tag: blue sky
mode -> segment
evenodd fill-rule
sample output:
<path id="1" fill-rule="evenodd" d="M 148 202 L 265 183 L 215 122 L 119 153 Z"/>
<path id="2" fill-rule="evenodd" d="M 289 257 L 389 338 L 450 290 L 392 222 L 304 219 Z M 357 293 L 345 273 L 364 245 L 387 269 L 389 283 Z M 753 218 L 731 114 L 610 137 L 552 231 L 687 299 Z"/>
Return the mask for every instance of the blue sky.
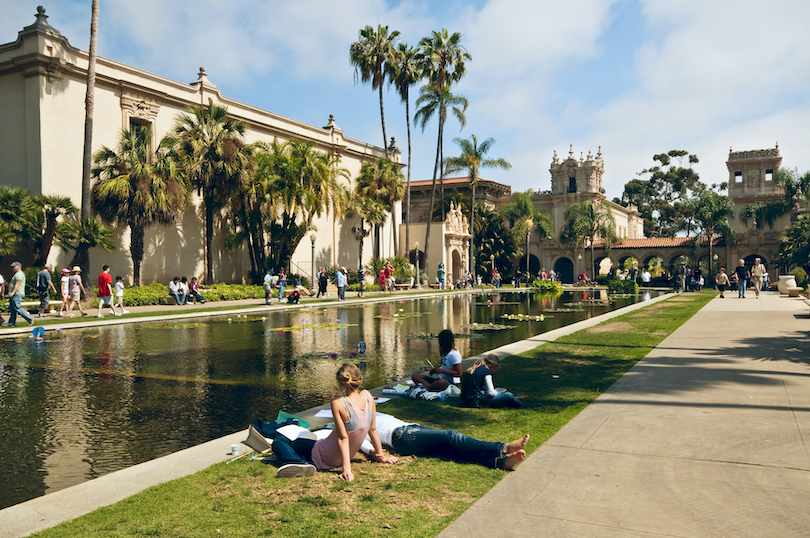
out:
<path id="1" fill-rule="evenodd" d="M 457 154 L 453 137 L 496 138 L 491 156 L 507 158 L 513 165 L 512 171 L 484 171 L 482 176 L 509 184 L 516 190 L 551 188 L 548 170 L 554 150 L 564 157 L 571 143 L 576 156 L 602 148 L 606 171 L 604 186 L 609 197 L 620 196 L 624 184 L 653 163 L 652 155 L 674 149 L 686 149 L 701 158 L 696 169 L 708 184 L 727 180 L 726 160 L 730 145 L 736 150 L 768 148 L 779 142 L 785 165 L 810 170 L 810 92 L 810 48 L 805 45 L 810 19 L 810 3 L 805 0 L 665 0 L 480 0 L 472 1 L 298 0 L 294 2 L 231 0 L 141 0 L 137 2 L 101 0 L 99 55 L 181 81 L 192 82 L 201 64 L 225 96 L 321 127 L 331 113 L 348 136 L 381 145 L 378 99 L 369 86 L 355 84 L 347 49 L 363 26 L 382 24 L 400 31 L 405 42 L 414 45 L 433 30 L 444 28 L 462 33 L 464 46 L 473 57 L 466 77 L 455 90 L 469 98 L 468 124 L 461 132 L 451 120 L 446 128 L 445 156 Z M 60 0 L 46 7 L 50 22 L 78 48 L 88 49 L 90 0 Z M 0 42 L 14 42 L 17 32 L 34 21 L 37 2 L 4 0 Z M 436 124 L 414 131 L 412 179 L 432 177 Z M 392 91 L 385 93 L 386 129 L 402 149 L 407 147 L 403 105 Z"/>

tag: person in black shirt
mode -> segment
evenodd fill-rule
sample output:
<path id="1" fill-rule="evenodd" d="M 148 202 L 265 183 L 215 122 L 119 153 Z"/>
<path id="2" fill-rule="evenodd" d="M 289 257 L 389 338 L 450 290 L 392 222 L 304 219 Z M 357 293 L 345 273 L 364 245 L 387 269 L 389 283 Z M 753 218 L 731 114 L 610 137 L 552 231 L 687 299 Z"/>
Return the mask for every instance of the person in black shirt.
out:
<path id="1" fill-rule="evenodd" d="M 743 259 L 740 258 L 738 267 L 735 268 L 735 274 L 737 275 L 738 283 L 738 298 L 745 298 L 745 292 L 750 275 L 750 273 L 746 267 Z"/>

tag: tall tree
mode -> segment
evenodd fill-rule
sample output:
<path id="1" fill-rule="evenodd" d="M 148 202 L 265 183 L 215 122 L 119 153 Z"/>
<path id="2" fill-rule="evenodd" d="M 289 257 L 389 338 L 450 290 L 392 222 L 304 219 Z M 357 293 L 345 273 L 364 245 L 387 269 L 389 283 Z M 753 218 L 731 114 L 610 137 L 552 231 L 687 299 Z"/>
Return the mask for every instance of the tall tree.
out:
<path id="1" fill-rule="evenodd" d="M 78 210 L 69 197 L 59 196 L 55 196 L 39 195 L 34 198 L 35 203 L 41 207 L 43 222 L 41 238 L 36 241 L 34 257 L 32 265 L 37 267 L 41 267 L 45 265 L 54 241 L 57 223 L 60 218 L 70 215 L 74 215 Z"/>
<path id="2" fill-rule="evenodd" d="M 802 267 L 806 274 L 810 275 L 810 214 L 804 214 L 799 216 L 795 223 L 784 230 L 778 253 L 775 260 L 783 264 L 788 268 L 796 266 Z"/>
<path id="3" fill-rule="evenodd" d="M 435 200 L 436 182 L 441 160 L 441 151 L 443 139 L 444 114 L 444 92 L 450 90 L 451 85 L 461 80 L 466 72 L 466 62 L 472 59 L 471 55 L 461 46 L 461 34 L 457 32 L 450 35 L 445 28 L 441 32 L 433 31 L 431 36 L 423 38 L 420 43 L 419 61 L 423 75 L 429 80 L 428 84 L 436 90 L 439 96 L 439 120 L 436 157 L 434 168 L 431 199 L 429 207 L 433 207 Z M 425 240 L 425 269 L 429 266 L 428 261 L 431 225 L 427 224 Z"/>
<path id="4" fill-rule="evenodd" d="M 362 164 L 359 176 L 356 180 L 355 192 L 364 197 L 379 201 L 387 211 L 393 213 L 395 202 L 401 200 L 404 194 L 403 177 L 399 166 L 386 158 L 378 158 L 375 162 Z M 381 257 L 380 241 L 381 237 L 381 225 L 375 225 L 375 242 L 374 257 Z M 394 241 L 396 244 L 396 233 L 394 233 Z"/>
<path id="5" fill-rule="evenodd" d="M 496 141 L 492 138 L 488 138 L 480 143 L 473 133 L 468 139 L 455 138 L 454 141 L 459 145 L 461 152 L 460 156 L 447 158 L 445 162 L 445 167 L 448 172 L 466 171 L 471 184 L 472 190 L 470 221 L 470 231 L 472 236 L 470 242 L 470 250 L 471 272 L 476 276 L 475 236 L 474 214 L 476 198 L 476 191 L 480 169 L 500 169 L 507 170 L 511 169 L 511 164 L 503 158 L 489 159 L 485 157 Z"/>
<path id="6" fill-rule="evenodd" d="M 252 158 L 252 148 L 244 143 L 245 123 L 229 118 L 227 108 L 215 105 L 210 98 L 207 106 L 199 105 L 190 107 L 188 113 L 179 115 L 175 127 L 183 163 L 183 174 L 201 197 L 204 203 L 205 237 L 206 283 L 213 283 L 213 240 L 215 211 L 223 206 L 239 184 L 249 178 L 253 171 L 256 162 Z"/>
<path id="7" fill-rule="evenodd" d="M 542 211 L 535 209 L 532 200 L 532 192 L 531 189 L 524 192 L 516 192 L 512 194 L 512 201 L 501 209 L 500 213 L 503 219 L 507 221 L 510 228 L 517 230 L 521 227 L 526 225 L 527 221 L 531 224 L 531 228 L 517 233 L 521 237 L 525 237 L 525 233 L 530 230 L 535 233 L 541 241 L 546 238 L 554 236 L 553 218 L 550 215 Z"/>
<path id="8" fill-rule="evenodd" d="M 0 185 L 0 222 L 3 226 L 5 238 L 3 251 L 9 254 L 16 252 L 24 245 L 32 245 L 41 235 L 42 230 L 41 223 L 42 212 L 40 208 L 28 191 L 22 189 Z"/>
<path id="9" fill-rule="evenodd" d="M 753 203 L 745 206 L 740 214 L 741 221 L 747 225 L 752 218 L 756 227 L 761 230 L 766 225 L 772 228 L 779 217 L 793 211 L 802 199 L 810 203 L 810 171 L 800 176 L 797 169 L 793 168 L 779 167 L 774 174 L 774 184 L 782 189 L 782 196 L 774 200 Z"/>
<path id="10" fill-rule="evenodd" d="M 447 108 L 449 107 L 463 129 L 466 124 L 466 117 L 465 113 L 469 103 L 466 97 L 462 95 L 455 95 L 451 93 L 447 85 L 442 96 L 433 86 L 425 85 L 420 90 L 420 95 L 416 102 L 418 108 L 414 119 L 421 127 L 423 133 L 427 123 L 439 110 L 440 121 L 446 122 L 447 116 Z M 445 200 L 444 178 L 445 174 L 444 166 L 443 147 L 443 141 L 439 150 L 440 163 L 439 173 L 440 189 L 440 199 Z M 444 221 L 446 212 L 442 212 L 440 221 Z"/>
<path id="11" fill-rule="evenodd" d="M 113 230 L 105 225 L 98 218 L 92 217 L 90 218 L 69 218 L 58 223 L 56 233 L 56 240 L 65 252 L 71 249 L 75 251 L 74 256 L 67 266 L 82 266 L 88 259 L 89 249 L 96 247 L 100 247 L 110 252 L 115 250 L 114 235 Z"/>
<path id="12" fill-rule="evenodd" d="M 152 132 L 150 127 L 123 129 L 116 149 L 103 146 L 94 155 L 92 202 L 94 209 L 104 222 L 117 226 L 127 226 L 130 230 L 130 253 L 133 263 L 134 285 L 141 286 L 141 267 L 144 255 L 145 229 L 155 224 L 166 225 L 175 223 L 182 214 L 189 201 L 188 189 L 178 170 L 178 158 L 174 150 L 175 140 L 166 136 L 153 152 L 151 146 Z"/>
<path id="13" fill-rule="evenodd" d="M 396 42 L 400 34 L 398 31 L 392 31 L 389 35 L 388 26 L 378 25 L 376 30 L 371 26 L 367 26 L 360 30 L 358 40 L 350 45 L 349 54 L 351 64 L 355 67 L 355 78 L 359 77 L 362 82 L 371 82 L 373 90 L 379 91 L 379 100 L 384 149 L 386 158 L 388 157 L 388 142 L 385 127 L 383 100 L 383 86 L 385 82 L 386 70 L 385 65 L 393 58 Z"/>
<path id="14" fill-rule="evenodd" d="M 590 243 L 591 253 L 591 270 L 595 273 L 594 243 L 599 238 L 608 246 L 616 240 L 615 223 L 611 208 L 606 202 L 594 202 L 587 200 L 580 203 L 569 206 L 565 213 L 566 224 L 561 232 L 560 240 L 563 244 L 567 244 L 574 248 L 581 248 L 586 240 Z M 592 279 L 597 275 L 591 274 Z"/>
<path id="15" fill-rule="evenodd" d="M 82 177 L 82 190 L 81 213 L 82 218 L 89 218 L 91 210 L 91 190 L 92 142 L 94 107 L 94 92 L 96 73 L 97 40 L 98 30 L 99 0 L 91 0 L 91 20 L 89 52 L 85 102 L 86 110 L 84 132 L 84 143 Z"/>
<path id="16" fill-rule="evenodd" d="M 653 160 L 658 164 L 639 173 L 639 177 L 628 182 L 621 197 L 613 200 L 621 205 L 632 204 L 638 208 L 644 222 L 645 234 L 649 237 L 673 237 L 680 229 L 680 225 L 689 214 L 690 209 L 686 202 L 690 197 L 698 195 L 706 190 L 707 186 L 701 182 L 698 174 L 691 166 L 699 162 L 698 157 L 683 150 L 672 150 L 666 153 L 654 155 Z M 683 166 L 684 157 L 688 162 L 688 166 Z M 727 184 L 720 184 L 721 189 L 727 188 Z"/>
<path id="17" fill-rule="evenodd" d="M 727 196 L 723 196 L 714 191 L 708 190 L 701 193 L 696 197 L 688 201 L 691 211 L 693 220 L 697 228 L 696 247 L 699 243 L 699 239 L 704 237 L 708 240 L 709 248 L 709 262 L 710 272 L 713 276 L 713 244 L 715 236 L 720 235 L 729 243 L 733 244 L 737 240 L 729 221 L 734 216 L 732 199 Z"/>
<path id="18" fill-rule="evenodd" d="M 404 43 L 400 43 L 392 59 L 388 64 L 390 81 L 394 86 L 401 99 L 405 104 L 408 145 L 407 179 L 406 186 L 406 236 L 405 247 L 406 251 L 410 251 L 410 222 L 411 216 L 410 191 L 412 151 L 411 138 L 411 127 L 409 103 L 409 95 L 410 87 L 418 82 L 422 77 L 417 58 L 418 50 Z"/>
<path id="19" fill-rule="evenodd" d="M 359 241 L 359 252 L 358 267 L 362 267 L 363 259 L 364 239 L 369 235 L 369 231 L 365 227 L 366 222 L 374 226 L 383 225 L 386 219 L 386 208 L 378 200 L 367 197 L 355 191 L 351 199 L 349 214 L 357 214 L 360 218 L 359 226 L 352 229 Z"/>

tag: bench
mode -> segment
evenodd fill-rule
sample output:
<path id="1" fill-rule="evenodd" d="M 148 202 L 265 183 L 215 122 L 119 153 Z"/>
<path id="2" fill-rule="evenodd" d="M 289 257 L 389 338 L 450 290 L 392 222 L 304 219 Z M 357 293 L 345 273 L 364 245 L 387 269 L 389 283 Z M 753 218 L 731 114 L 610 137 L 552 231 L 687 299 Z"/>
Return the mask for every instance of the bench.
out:
<path id="1" fill-rule="evenodd" d="M 803 288 L 799 287 L 787 287 L 786 290 L 788 292 L 788 296 L 791 297 L 798 297 L 799 295 L 803 290 Z"/>
<path id="2" fill-rule="evenodd" d="M 407 283 L 395 283 L 394 286 L 396 290 L 403 291 L 411 288 L 411 284 Z"/>

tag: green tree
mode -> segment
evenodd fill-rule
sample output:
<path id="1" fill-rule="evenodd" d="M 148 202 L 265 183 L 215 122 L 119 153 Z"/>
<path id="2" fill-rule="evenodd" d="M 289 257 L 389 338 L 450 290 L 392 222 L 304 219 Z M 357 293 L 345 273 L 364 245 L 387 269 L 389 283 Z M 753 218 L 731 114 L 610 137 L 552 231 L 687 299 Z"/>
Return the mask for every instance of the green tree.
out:
<path id="1" fill-rule="evenodd" d="M 66 253 L 71 249 L 75 251 L 74 256 L 67 266 L 80 266 L 87 261 L 89 250 L 95 247 L 100 247 L 110 252 L 115 250 L 114 235 L 113 230 L 105 225 L 98 218 L 92 217 L 90 218 L 69 218 L 58 223 L 56 231 L 56 241 Z"/>
<path id="2" fill-rule="evenodd" d="M 411 167 L 412 155 L 409 97 L 410 87 L 418 82 L 422 77 L 417 58 L 418 50 L 401 42 L 388 64 L 389 80 L 394 86 L 401 99 L 405 103 L 408 153 L 406 191 L 406 224 L 406 251 L 410 251 L 410 221 L 411 217 L 410 196 Z"/>
<path id="3" fill-rule="evenodd" d="M 802 268 L 806 274 L 810 275 L 810 214 L 804 214 L 799 216 L 796 222 L 784 230 L 776 260 L 788 268 L 797 266 Z"/>
<path id="4" fill-rule="evenodd" d="M 486 157 L 496 140 L 492 138 L 488 138 L 480 143 L 473 133 L 468 139 L 455 138 L 454 141 L 459 145 L 461 152 L 460 156 L 447 158 L 445 162 L 446 171 L 451 172 L 466 171 L 472 187 L 471 207 L 475 208 L 477 182 L 478 182 L 480 169 L 500 169 L 507 170 L 511 169 L 511 164 L 503 158 L 490 159 Z M 474 216 L 471 211 L 470 218 L 470 230 L 472 235 L 470 243 L 470 250 L 471 272 L 476 275 L 475 242 L 475 229 Z"/>
<path id="5" fill-rule="evenodd" d="M 350 62 L 355 68 L 355 78 L 359 77 L 362 82 L 371 82 L 373 90 L 379 91 L 379 100 L 383 139 L 383 146 L 386 158 L 388 157 L 388 144 L 385 127 L 383 100 L 383 87 L 386 75 L 386 64 L 392 61 L 394 54 L 396 41 L 400 34 L 398 31 L 388 31 L 388 26 L 378 25 L 376 30 L 371 26 L 365 26 L 359 33 L 359 39 L 350 45 L 349 54 Z"/>
<path id="6" fill-rule="evenodd" d="M 782 189 L 782 197 L 777 199 L 749 204 L 744 207 L 740 214 L 741 221 L 747 225 L 753 218 L 756 228 L 761 229 L 766 225 L 772 228 L 778 218 L 793 211 L 797 204 L 803 197 L 805 201 L 810 201 L 810 171 L 800 176 L 797 169 L 779 168 L 774 175 L 774 184 Z"/>
<path id="7" fill-rule="evenodd" d="M 494 264 L 502 273 L 505 278 L 514 274 L 513 258 L 522 251 L 522 240 L 525 236 L 525 232 L 521 233 L 521 229 L 510 225 L 501 212 L 494 212 L 484 205 L 480 204 L 476 208 L 476 215 L 478 243 L 477 247 L 482 261 L 481 265 L 485 267 L 488 259 L 491 263 L 494 255 Z M 489 267 L 491 273 L 492 267 Z"/>
<path id="8" fill-rule="evenodd" d="M 358 239 L 359 243 L 359 252 L 358 267 L 362 266 L 364 243 L 365 238 L 371 233 L 365 227 L 366 221 L 374 227 L 384 224 L 386 217 L 386 209 L 384 205 L 375 199 L 367 197 L 355 191 L 351 199 L 351 203 L 348 215 L 353 217 L 354 213 L 360 217 L 360 221 L 359 226 L 352 228 L 352 231 Z"/>
<path id="9" fill-rule="evenodd" d="M 144 255 L 144 241 L 146 228 L 157 224 L 166 226 L 175 223 L 182 214 L 189 201 L 188 189 L 179 172 L 177 155 L 174 149 L 175 141 L 170 137 L 165 137 L 153 152 L 151 146 L 152 132 L 150 127 L 123 129 L 116 149 L 103 146 L 94 155 L 92 206 L 103 221 L 114 226 L 130 227 L 130 253 L 133 263 L 134 285 L 141 286 L 141 267 Z"/>
<path id="10" fill-rule="evenodd" d="M 461 193 L 460 191 L 452 195 L 446 195 L 441 199 L 436 201 L 432 211 L 431 218 L 432 222 L 441 222 L 444 220 L 443 216 L 448 213 L 452 204 L 462 212 L 469 212 L 471 207 L 470 198 Z"/>
<path id="11" fill-rule="evenodd" d="M 22 189 L 0 185 L 0 225 L 2 223 L 4 240 L 2 252 L 9 254 L 18 252 L 23 246 L 33 244 L 41 235 L 41 209 L 28 191 Z"/>
<path id="12" fill-rule="evenodd" d="M 76 214 L 78 210 L 69 197 L 59 196 L 55 196 L 39 195 L 34 198 L 35 203 L 40 206 L 43 223 L 42 228 L 42 234 L 40 239 L 36 241 L 34 257 L 32 265 L 36 267 L 41 267 L 45 265 L 54 241 L 57 224 L 60 218 Z"/>
<path id="13" fill-rule="evenodd" d="M 466 124 L 466 117 L 465 113 L 469 103 L 466 97 L 462 95 L 455 95 L 450 92 L 449 86 L 445 86 L 444 91 L 440 93 L 434 86 L 426 85 L 420 89 L 420 95 L 416 102 L 418 108 L 414 118 L 415 123 L 421 126 L 422 132 L 424 132 L 427 122 L 439 111 L 438 117 L 440 122 L 446 122 L 447 116 L 447 107 L 449 107 L 463 129 Z M 439 179 L 441 187 L 440 200 L 445 200 L 444 179 L 445 173 L 444 169 L 443 144 L 442 140 L 438 155 L 440 160 Z M 434 181 L 432 199 L 432 204 L 435 200 L 435 179 Z M 439 222 L 443 222 L 446 214 L 442 212 Z"/>
<path id="14" fill-rule="evenodd" d="M 569 245 L 573 248 L 582 248 L 587 240 L 590 244 L 591 252 L 591 262 L 592 278 L 596 276 L 594 249 L 594 244 L 597 239 L 601 239 L 607 247 L 616 240 L 615 223 L 611 208 L 607 202 L 594 202 L 587 200 L 580 203 L 569 206 L 565 213 L 566 223 L 560 235 L 561 243 Z"/>
<path id="15" fill-rule="evenodd" d="M 175 129 L 183 161 L 183 175 L 203 199 L 205 227 L 205 247 L 206 283 L 213 283 L 213 240 L 215 211 L 223 206 L 240 183 L 249 180 L 256 162 L 252 159 L 252 148 L 244 143 L 245 123 L 229 118 L 227 107 L 216 106 L 210 98 L 207 106 L 200 105 L 190 107 L 187 114 L 181 114 L 176 121 Z"/>
<path id="16" fill-rule="evenodd" d="M 714 275 L 713 258 L 713 243 L 716 236 L 721 236 L 729 243 L 733 245 L 736 241 L 736 236 L 728 220 L 734 217 L 733 206 L 733 201 L 730 197 L 721 195 L 708 189 L 687 202 L 690 207 L 693 220 L 696 226 L 695 246 L 699 244 L 701 238 L 706 238 L 709 245 L 710 276 Z"/>
<path id="17" fill-rule="evenodd" d="M 656 154 L 653 158 L 657 165 L 639 173 L 640 178 L 627 182 L 621 198 L 613 199 L 620 205 L 634 204 L 638 208 L 644 222 L 645 234 L 649 237 L 673 237 L 680 228 L 680 224 L 690 216 L 690 208 L 686 202 L 690 197 L 698 195 L 706 190 L 707 186 L 701 182 L 698 174 L 691 166 L 699 162 L 698 157 L 683 150 L 673 150 L 666 153 Z M 683 166 L 684 157 L 688 162 L 688 166 Z M 721 184 L 721 190 L 728 185 Z"/>
<path id="18" fill-rule="evenodd" d="M 387 211 L 392 213 L 393 218 L 393 209 L 395 202 L 401 200 L 404 194 L 403 176 L 399 166 L 386 158 L 378 158 L 375 162 L 362 164 L 359 176 L 356 180 L 355 192 L 361 196 L 379 201 Z M 375 238 L 374 257 L 380 257 L 381 225 L 375 224 Z M 396 221 L 393 220 L 394 232 L 393 240 L 396 245 Z"/>
<path id="19" fill-rule="evenodd" d="M 435 200 L 436 182 L 441 160 L 441 151 L 443 139 L 443 129 L 446 116 L 444 101 L 445 91 L 449 91 L 452 85 L 462 79 L 466 72 L 466 62 L 472 59 L 471 55 L 461 46 L 461 34 L 457 32 L 450 35 L 445 28 L 441 32 L 433 31 L 431 36 L 420 40 L 420 50 L 418 58 L 423 76 L 428 79 L 428 85 L 435 89 L 439 97 L 438 109 L 440 114 L 439 120 L 436 157 L 434 168 L 431 199 L 429 207 L 433 207 Z M 426 227 L 425 246 L 425 266 L 429 267 L 428 258 L 431 225 Z"/>

